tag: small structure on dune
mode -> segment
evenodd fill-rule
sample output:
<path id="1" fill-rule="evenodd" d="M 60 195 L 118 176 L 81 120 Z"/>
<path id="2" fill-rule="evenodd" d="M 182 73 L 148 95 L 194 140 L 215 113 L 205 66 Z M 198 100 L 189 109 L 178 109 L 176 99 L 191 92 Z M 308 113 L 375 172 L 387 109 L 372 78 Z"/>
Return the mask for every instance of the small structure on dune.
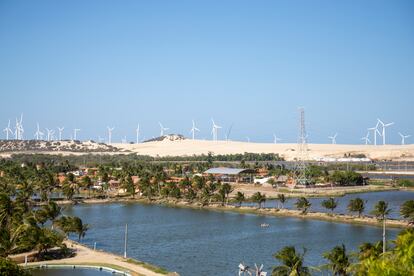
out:
<path id="1" fill-rule="evenodd" d="M 221 167 L 219 168 L 212 168 L 207 170 L 202 174 L 207 175 L 211 175 L 217 180 L 219 180 L 223 182 L 246 183 L 253 183 L 253 174 L 255 174 L 255 170 L 251 169 L 245 169 L 231 168 Z"/>

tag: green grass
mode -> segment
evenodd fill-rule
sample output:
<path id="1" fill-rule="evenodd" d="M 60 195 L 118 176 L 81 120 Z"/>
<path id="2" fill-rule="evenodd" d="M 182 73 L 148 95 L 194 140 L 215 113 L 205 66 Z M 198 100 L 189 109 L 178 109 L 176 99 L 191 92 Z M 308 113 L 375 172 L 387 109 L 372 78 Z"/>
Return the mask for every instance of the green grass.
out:
<path id="1" fill-rule="evenodd" d="M 154 272 L 166 275 L 170 273 L 170 272 L 165 269 L 148 263 L 140 261 L 138 261 L 134 259 L 127 259 L 126 262 L 139 265 L 145 268 Z"/>

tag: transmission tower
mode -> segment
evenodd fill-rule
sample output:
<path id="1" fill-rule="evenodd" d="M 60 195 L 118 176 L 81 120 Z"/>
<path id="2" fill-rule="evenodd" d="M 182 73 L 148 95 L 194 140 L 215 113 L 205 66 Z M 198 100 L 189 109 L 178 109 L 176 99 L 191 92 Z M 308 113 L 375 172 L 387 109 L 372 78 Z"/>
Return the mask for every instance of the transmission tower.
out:
<path id="1" fill-rule="evenodd" d="M 296 180 L 295 178 L 296 185 L 303 185 L 307 186 L 310 182 L 307 175 L 308 170 L 306 161 L 309 160 L 308 156 L 308 152 L 307 137 L 305 123 L 305 113 L 304 108 L 299 108 L 300 116 L 300 125 L 298 141 L 298 145 L 296 161 L 295 170 L 295 174 Z"/>

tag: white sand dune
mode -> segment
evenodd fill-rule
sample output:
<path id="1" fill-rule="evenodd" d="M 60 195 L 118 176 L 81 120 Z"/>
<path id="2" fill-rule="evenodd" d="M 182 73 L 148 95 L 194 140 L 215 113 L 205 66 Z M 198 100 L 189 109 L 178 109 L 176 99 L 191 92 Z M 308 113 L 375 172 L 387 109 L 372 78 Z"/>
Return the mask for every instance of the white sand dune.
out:
<path id="1" fill-rule="evenodd" d="M 188 156 L 206 154 L 209 152 L 216 154 L 235 154 L 248 152 L 251 153 L 276 153 L 288 160 L 293 160 L 297 155 L 297 145 L 284 143 L 277 144 L 263 143 L 253 143 L 230 141 L 183 140 L 175 141 L 166 141 L 151 142 L 136 144 L 114 144 L 112 145 L 120 149 L 143 155 L 158 156 Z M 341 158 L 346 154 L 363 154 L 367 157 L 372 159 L 403 160 L 414 160 L 414 145 L 387 145 L 383 146 L 363 145 L 321 144 L 308 144 L 308 154 L 310 159 L 325 157 Z"/>

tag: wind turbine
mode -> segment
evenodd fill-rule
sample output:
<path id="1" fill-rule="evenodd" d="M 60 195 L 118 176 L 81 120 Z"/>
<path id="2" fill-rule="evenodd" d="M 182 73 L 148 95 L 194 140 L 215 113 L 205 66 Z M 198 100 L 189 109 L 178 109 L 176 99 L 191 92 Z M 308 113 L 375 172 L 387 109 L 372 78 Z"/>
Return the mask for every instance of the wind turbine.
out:
<path id="1" fill-rule="evenodd" d="M 405 145 L 405 139 L 411 137 L 411 135 L 403 135 L 403 134 L 399 132 L 398 134 L 399 134 L 402 139 L 401 141 L 401 145 Z"/>
<path id="2" fill-rule="evenodd" d="M 160 135 L 161 137 L 164 136 L 164 131 L 170 130 L 169 129 L 169 128 L 162 127 L 164 126 L 160 123 L 162 122 L 159 122 L 160 128 Z"/>
<path id="3" fill-rule="evenodd" d="M 369 137 L 369 133 L 370 135 L 369 131 L 368 131 L 366 136 L 365 136 L 360 139 L 365 141 L 365 145 L 367 145 L 372 142 L 370 141 Z"/>
<path id="4" fill-rule="evenodd" d="M 139 141 L 140 127 L 139 123 L 136 130 L 136 142 L 138 145 Z"/>
<path id="5" fill-rule="evenodd" d="M 21 114 L 20 121 L 16 117 L 15 133 L 14 131 L 16 141 L 17 140 L 23 140 L 23 135 L 24 131 L 22 123 L 23 118 L 23 114 Z"/>
<path id="6" fill-rule="evenodd" d="M 218 129 L 221 129 L 222 127 L 218 125 L 216 125 L 213 119 L 211 119 L 212 121 L 212 125 L 213 123 L 212 129 L 213 141 L 217 141 L 218 135 Z"/>
<path id="7" fill-rule="evenodd" d="M 34 134 L 36 140 L 42 140 L 43 138 L 44 133 L 40 131 L 40 127 L 38 122 L 37 124 L 37 131 L 35 132 L 35 136 Z"/>
<path id="8" fill-rule="evenodd" d="M 335 133 L 335 135 L 333 136 L 328 136 L 328 138 L 332 140 L 332 144 L 336 144 L 336 138 L 338 134 L 339 133 Z"/>
<path id="9" fill-rule="evenodd" d="M 6 140 L 9 140 L 9 133 L 12 134 L 13 134 L 13 132 L 11 128 L 10 127 L 11 122 L 9 119 L 7 127 L 4 129 L 3 128 L 3 132 L 7 133 L 6 134 Z"/>
<path id="10" fill-rule="evenodd" d="M 59 141 L 63 140 L 62 139 L 62 135 L 64 128 L 65 127 L 58 127 L 59 135 Z"/>
<path id="11" fill-rule="evenodd" d="M 381 135 L 383 139 L 383 145 L 386 145 L 386 127 L 388 127 L 394 124 L 394 122 L 389 123 L 385 124 L 384 122 L 379 119 L 376 120 L 378 120 L 378 124 L 379 122 L 382 126 L 382 135 Z"/>
<path id="12" fill-rule="evenodd" d="M 199 132 L 200 131 L 197 127 L 196 129 L 195 122 L 196 121 L 192 120 L 192 127 L 190 131 L 191 134 L 192 132 L 192 140 L 195 140 L 195 132 L 197 131 Z"/>
<path id="13" fill-rule="evenodd" d="M 232 123 L 229 128 L 227 133 L 225 135 L 225 140 L 228 141 L 229 141 L 231 132 L 234 124 Z"/>
<path id="14" fill-rule="evenodd" d="M 80 129 L 75 128 L 74 131 L 74 133 L 73 140 L 77 140 L 77 133 L 82 130 Z"/>
<path id="15" fill-rule="evenodd" d="M 277 136 L 275 133 L 273 134 L 274 140 L 273 139 L 274 144 L 276 144 L 283 139 L 280 138 L 278 137 Z"/>
<path id="16" fill-rule="evenodd" d="M 112 132 L 114 129 L 114 127 L 110 128 L 109 126 L 107 127 L 108 133 L 108 144 L 111 144 L 112 138 Z"/>
<path id="17" fill-rule="evenodd" d="M 49 141 L 53 140 L 55 131 L 50 129 L 46 128 L 47 136 L 47 141 Z"/>
<path id="18" fill-rule="evenodd" d="M 373 131 L 374 135 L 374 144 L 376 147 L 377 143 L 377 135 L 378 133 L 381 137 L 381 134 L 378 129 L 378 127 L 380 123 L 378 120 L 377 123 L 375 127 L 369 128 L 368 127 L 368 131 Z"/>

